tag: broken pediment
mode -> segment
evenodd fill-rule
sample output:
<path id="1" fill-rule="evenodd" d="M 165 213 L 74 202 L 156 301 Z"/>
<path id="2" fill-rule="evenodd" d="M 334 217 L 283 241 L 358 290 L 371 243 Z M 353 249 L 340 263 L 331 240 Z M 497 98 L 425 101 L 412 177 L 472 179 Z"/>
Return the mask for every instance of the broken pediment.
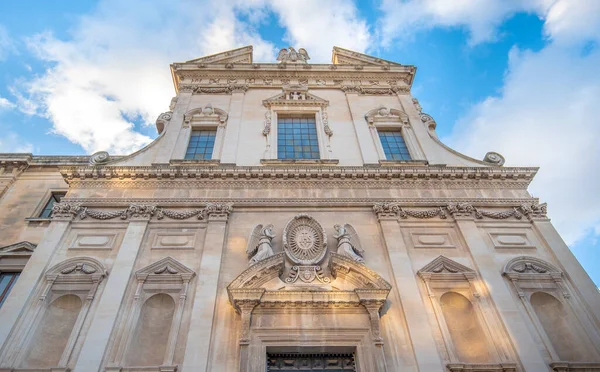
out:
<path id="1" fill-rule="evenodd" d="M 263 101 L 263 105 L 266 107 L 270 107 L 274 105 L 286 105 L 309 106 L 322 106 L 324 107 L 329 105 L 329 101 L 323 99 L 315 95 L 308 92 L 308 87 L 301 85 L 289 85 L 283 87 L 283 92 L 278 94 Z"/>
<path id="2" fill-rule="evenodd" d="M 470 279 L 475 277 L 475 271 L 472 269 L 467 267 L 444 256 L 441 255 L 418 271 L 418 275 L 424 279 L 450 279 L 456 277 L 458 277 Z"/>
<path id="3" fill-rule="evenodd" d="M 239 48 L 207 56 L 190 60 L 185 62 L 186 63 L 211 64 L 243 63 L 251 64 L 253 60 L 253 46 L 247 46 Z"/>
<path id="4" fill-rule="evenodd" d="M 365 65 L 384 66 L 388 66 L 392 65 L 397 66 L 402 66 L 401 64 L 385 60 L 365 54 L 334 46 L 332 54 L 332 63 L 338 65 Z"/>
<path id="5" fill-rule="evenodd" d="M 166 257 L 148 266 L 137 271 L 135 275 L 138 280 L 151 281 L 158 281 L 162 282 L 169 281 L 188 281 L 195 276 L 195 272 L 172 257 Z"/>

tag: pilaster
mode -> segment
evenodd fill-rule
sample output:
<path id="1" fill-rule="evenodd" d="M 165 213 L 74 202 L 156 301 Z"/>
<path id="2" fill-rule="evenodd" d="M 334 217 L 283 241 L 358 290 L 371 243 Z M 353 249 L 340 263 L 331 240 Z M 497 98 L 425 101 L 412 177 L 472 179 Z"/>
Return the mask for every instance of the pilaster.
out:
<path id="1" fill-rule="evenodd" d="M 376 211 L 390 259 L 394 275 L 395 284 L 399 294 L 414 352 L 416 361 L 420 372 L 433 371 L 439 372 L 445 370 L 433 337 L 433 331 L 428 320 L 427 315 L 423 310 L 424 305 L 417 282 L 417 278 L 411 266 L 405 243 L 397 220 L 398 216 L 396 212 L 389 210 L 376 210 Z"/>
<path id="2" fill-rule="evenodd" d="M 150 219 L 156 208 L 150 206 L 138 205 L 132 213 L 131 218 L 104 289 L 93 318 L 75 368 L 79 372 L 98 372 L 100 368 L 115 322 L 129 282 L 133 274 L 133 268 Z"/>
<path id="3" fill-rule="evenodd" d="M 354 128 L 362 156 L 364 164 L 379 164 L 379 159 L 375 145 L 373 142 L 370 130 L 365 120 L 364 115 L 369 110 L 362 110 L 359 106 L 359 96 L 357 92 L 346 91 L 346 97 L 351 115 Z"/>
<path id="4" fill-rule="evenodd" d="M 232 91 L 229 109 L 229 116 L 225 133 L 225 137 L 221 151 L 220 158 L 222 163 L 236 163 L 237 157 L 237 153 L 239 146 L 239 137 L 241 129 L 244 103 L 245 90 L 242 86 L 237 89 Z"/>
<path id="5" fill-rule="evenodd" d="M 11 294 L 0 309 L 0 340 L 4 343 L 7 339 L 13 327 L 23 312 L 24 307 L 31 297 L 37 283 L 46 271 L 65 234 L 68 230 L 72 219 L 80 211 L 80 206 L 76 204 L 60 203 L 55 205 L 52 222 L 49 225 L 42 238 L 13 288 Z M 4 364 L 0 359 L 0 365 Z"/>
<path id="6" fill-rule="evenodd" d="M 182 370 L 188 372 L 196 372 L 207 371 L 210 352 L 210 346 L 212 337 L 217 295 L 217 288 L 222 256 L 226 234 L 227 220 L 233 208 L 228 204 L 209 204 L 206 209 L 206 215 L 208 220 L 198 278 L 195 290 L 194 301 L 192 307 L 190 324 Z"/>
<path id="7" fill-rule="evenodd" d="M 504 278 L 499 273 L 499 269 L 494 259 L 494 255 L 489 250 L 472 216 L 468 213 L 453 213 L 458 229 L 470 252 L 478 271 L 487 287 L 489 294 L 510 337 L 521 362 L 526 371 L 548 371 L 549 368 L 542 355 L 515 301 Z"/>

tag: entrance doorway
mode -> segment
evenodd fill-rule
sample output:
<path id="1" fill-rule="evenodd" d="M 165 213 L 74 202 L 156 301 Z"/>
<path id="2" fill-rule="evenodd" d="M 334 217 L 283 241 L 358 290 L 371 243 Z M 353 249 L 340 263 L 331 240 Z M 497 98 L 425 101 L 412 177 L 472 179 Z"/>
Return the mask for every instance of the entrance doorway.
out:
<path id="1" fill-rule="evenodd" d="M 267 353 L 267 372 L 294 371 L 329 372 L 356 372 L 355 359 L 354 353 Z"/>

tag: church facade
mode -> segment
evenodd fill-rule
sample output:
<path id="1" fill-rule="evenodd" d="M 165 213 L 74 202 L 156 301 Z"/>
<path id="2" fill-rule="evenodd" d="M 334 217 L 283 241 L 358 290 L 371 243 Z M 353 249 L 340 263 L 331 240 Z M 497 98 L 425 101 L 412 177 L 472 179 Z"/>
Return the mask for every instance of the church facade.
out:
<path id="1" fill-rule="evenodd" d="M 187 371 L 326 371 L 333 372 L 460 371 L 535 372 L 600 371 L 600 294 L 546 216 L 546 206 L 526 191 L 538 168 L 505 167 L 502 155 L 490 151 L 479 161 L 447 148 L 436 136 L 436 122 L 410 93 L 417 68 L 334 47 L 331 64 L 312 64 L 307 50 L 282 49 L 275 63 L 254 63 L 250 46 L 170 65 L 176 95 L 155 123 L 159 136 L 145 148 L 127 156 L 115 156 L 102 151 L 89 156 L 0 155 L 0 371 L 71 371 L 80 372 Z"/>

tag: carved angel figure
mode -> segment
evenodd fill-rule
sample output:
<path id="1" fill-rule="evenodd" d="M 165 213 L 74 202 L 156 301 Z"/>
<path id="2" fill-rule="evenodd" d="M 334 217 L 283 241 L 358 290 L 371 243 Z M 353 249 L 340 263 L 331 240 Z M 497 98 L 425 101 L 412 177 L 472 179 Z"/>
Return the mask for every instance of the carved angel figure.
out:
<path id="1" fill-rule="evenodd" d="M 278 55 L 277 60 L 283 63 L 306 63 L 310 58 L 307 52 L 304 48 L 300 48 L 297 52 L 293 47 L 289 46 L 291 47 L 281 49 Z"/>
<path id="2" fill-rule="evenodd" d="M 256 264 L 258 262 L 274 255 L 272 247 L 272 240 L 275 236 L 272 223 L 264 227 L 260 224 L 254 228 L 249 237 L 246 252 L 249 258 L 249 266 Z"/>
<path id="3" fill-rule="evenodd" d="M 360 263 L 364 263 L 364 250 L 362 249 L 358 235 L 352 225 L 348 224 L 342 225 L 334 225 L 334 229 L 337 230 L 333 237 L 338 240 L 337 251 L 338 254 L 343 255 Z"/>

